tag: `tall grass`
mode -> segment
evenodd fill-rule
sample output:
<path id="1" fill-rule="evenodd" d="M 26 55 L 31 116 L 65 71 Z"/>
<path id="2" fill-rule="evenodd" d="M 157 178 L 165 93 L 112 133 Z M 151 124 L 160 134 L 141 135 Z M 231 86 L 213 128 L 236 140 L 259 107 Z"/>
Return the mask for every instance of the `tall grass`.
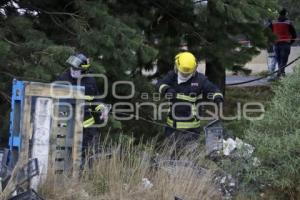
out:
<path id="1" fill-rule="evenodd" d="M 168 200 L 172 199 L 176 196 L 182 199 L 196 200 L 203 200 L 207 199 L 212 200 L 217 199 L 221 199 L 221 194 L 212 182 L 212 177 L 209 170 L 202 171 L 197 168 L 198 163 L 203 162 L 203 152 L 194 144 L 183 148 L 176 152 L 178 160 L 175 162 L 182 165 L 170 165 L 171 156 L 174 156 L 174 145 L 172 146 L 169 141 L 165 143 L 158 148 L 155 148 L 155 141 L 145 144 L 141 144 L 134 145 L 133 140 L 120 141 L 116 143 L 102 144 L 102 148 L 97 150 L 101 152 L 97 158 L 86 162 L 85 166 L 81 174 L 80 178 L 69 178 L 66 176 L 57 180 L 53 180 L 55 176 L 50 176 L 47 183 L 40 189 L 40 194 L 47 199 L 65 200 L 72 199 L 98 199 L 113 200 L 117 199 L 128 200 Z M 146 184 L 147 178 L 152 186 Z M 56 182 L 53 187 L 53 181 Z"/>
<path id="2" fill-rule="evenodd" d="M 283 200 L 287 199 L 296 200 L 300 199 L 300 111 L 300 65 L 295 69 L 294 73 L 283 78 L 275 88 L 273 88 L 274 96 L 270 102 L 264 116 L 263 120 L 251 122 L 250 127 L 245 130 L 245 141 L 255 147 L 255 150 L 252 158 L 248 160 L 240 160 L 228 163 L 230 169 L 233 170 L 232 174 L 239 174 L 244 186 L 242 193 L 249 193 L 250 199 L 274 199 Z M 255 157 L 259 160 L 259 164 L 254 164 L 253 157 Z"/>

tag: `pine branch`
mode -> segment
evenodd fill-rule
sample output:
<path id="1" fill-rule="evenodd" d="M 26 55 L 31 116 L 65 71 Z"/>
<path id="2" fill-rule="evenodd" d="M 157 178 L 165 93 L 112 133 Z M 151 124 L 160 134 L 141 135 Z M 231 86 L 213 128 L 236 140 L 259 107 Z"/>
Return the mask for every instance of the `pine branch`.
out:
<path id="1" fill-rule="evenodd" d="M 43 10 L 39 10 L 42 12 L 49 15 L 65 15 L 69 16 L 73 18 L 83 18 L 81 16 L 74 13 L 64 12 L 52 12 Z"/>
<path id="2" fill-rule="evenodd" d="M 71 1 L 65 5 L 63 9 L 65 10 L 66 9 L 72 4 L 73 4 L 73 1 Z"/>
<path id="3" fill-rule="evenodd" d="M 51 20 L 55 23 L 53 24 L 57 24 L 56 25 L 64 30 L 69 33 L 73 35 L 77 35 L 77 34 L 68 29 L 67 29 L 65 25 L 62 24 L 64 23 L 59 22 L 59 18 L 58 20 L 55 16 L 50 15 Z"/>
<path id="4" fill-rule="evenodd" d="M 3 74 L 13 78 L 17 78 L 17 76 L 8 72 L 0 71 L 0 74 Z"/>
<path id="5" fill-rule="evenodd" d="M 48 11 L 37 7 L 32 5 L 33 4 L 27 5 L 29 4 L 21 4 L 20 2 L 20 8 L 27 9 L 32 10 L 30 11 L 35 11 L 44 13 L 50 15 L 66 15 L 71 17 L 80 18 L 80 15 L 78 15 L 74 13 L 67 12 L 53 11 Z M 68 5 L 69 4 L 65 5 L 68 6 Z"/>
<path id="6" fill-rule="evenodd" d="M 195 1 L 192 3 L 196 4 L 204 2 L 207 2 L 209 0 L 197 0 L 199 1 Z"/>
<path id="7" fill-rule="evenodd" d="M 68 12 L 52 11 L 48 11 L 37 7 L 32 5 L 27 5 L 21 8 L 32 10 L 30 11 L 35 11 L 39 13 L 43 13 L 51 16 L 59 15 L 63 15 L 68 16 L 74 19 L 83 18 L 83 17 L 77 14 L 75 13 L 77 12 L 71 13 L 73 12 Z M 64 9 L 69 6 L 71 2 L 69 3 L 68 3 Z"/>
<path id="8" fill-rule="evenodd" d="M 15 46 L 19 47 L 20 45 L 7 39 L 8 38 L 3 37 L 3 41 L 4 40 L 8 43 Z"/>
<path id="9" fill-rule="evenodd" d="M 14 79 L 22 79 L 30 81 L 38 81 L 43 82 L 46 80 L 32 77 L 21 76 L 17 76 L 8 72 L 6 72 L 0 71 L 0 74 L 3 74 L 8 76 Z"/>
<path id="10" fill-rule="evenodd" d="M 160 3 L 153 1 L 152 2 L 156 7 L 165 11 L 167 15 L 174 19 L 176 21 L 183 26 L 188 27 L 190 27 L 192 30 L 192 34 L 196 36 L 199 40 L 204 42 L 207 46 L 211 45 L 211 44 L 207 39 L 197 32 L 193 26 L 187 23 L 182 21 L 175 16 L 167 10 L 168 9 L 160 4 Z M 180 6 L 179 4 L 176 5 Z"/>
<path id="11" fill-rule="evenodd" d="M 5 100 L 9 103 L 11 103 L 11 97 L 4 93 L 5 92 L 0 91 L 0 94 L 4 99 Z"/>

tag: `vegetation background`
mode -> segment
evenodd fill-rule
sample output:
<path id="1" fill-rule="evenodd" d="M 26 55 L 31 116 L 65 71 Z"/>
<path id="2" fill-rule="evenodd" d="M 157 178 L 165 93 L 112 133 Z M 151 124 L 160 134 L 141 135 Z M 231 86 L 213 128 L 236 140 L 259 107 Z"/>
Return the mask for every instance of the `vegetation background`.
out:
<path id="1" fill-rule="evenodd" d="M 51 82 L 66 69 L 65 61 L 72 52 L 83 52 L 92 58 L 92 73 L 104 73 L 109 77 L 110 83 L 119 80 L 132 80 L 136 87 L 136 93 L 131 102 L 141 101 L 141 92 L 152 94 L 154 90 L 151 84 L 151 78 L 160 77 L 173 68 L 173 59 L 182 44 L 187 44 L 199 60 L 206 60 L 207 70 L 207 76 L 224 90 L 225 76 L 225 68 L 236 69 L 240 67 L 258 53 L 260 48 L 265 48 L 267 39 L 264 22 L 267 18 L 274 17 L 275 10 L 281 5 L 275 0 L 251 0 L 235 1 L 217 0 L 201 1 L 181 0 L 171 1 L 143 0 L 139 1 L 129 0 L 93 0 L 89 1 L 77 0 L 68 1 L 64 0 L 45 1 L 31 0 L 5 0 L 1 2 L 1 13 L 0 54 L 1 68 L 0 76 L 1 130 L 2 141 L 6 141 L 8 129 L 9 103 L 12 79 L 29 80 Z M 138 125 L 133 121 L 123 124 L 122 131 L 139 137 L 143 135 L 149 137 L 156 135 L 161 129 L 140 121 Z M 154 76 L 149 78 L 142 76 L 142 69 L 152 69 L 156 64 L 158 71 Z M 120 88 L 120 94 L 126 95 L 130 90 L 126 87 Z M 105 100 L 112 103 L 119 101 L 109 95 Z M 250 40 L 252 46 L 243 45 L 239 40 Z M 148 109 L 143 109 L 141 115 L 146 116 L 151 116 Z M 120 127 L 120 123 L 115 122 L 116 132 Z M 292 2 L 287 1 L 288 5 L 292 6 Z M 150 97 L 150 101 L 154 100 Z"/>
<path id="2" fill-rule="evenodd" d="M 75 52 L 84 52 L 92 58 L 92 73 L 104 73 L 109 77 L 110 83 L 120 80 L 129 80 L 134 82 L 136 89 L 135 97 L 127 101 L 134 103 L 143 102 L 141 98 L 142 92 L 151 94 L 155 91 L 151 81 L 162 76 L 169 70 L 173 69 L 173 57 L 186 44 L 199 60 L 205 60 L 207 69 L 205 74 L 226 93 L 228 113 L 234 113 L 234 104 L 240 100 L 259 99 L 267 104 L 268 111 L 264 120 L 252 123 L 243 121 L 227 123 L 234 136 L 239 136 L 256 147 L 255 155 L 261 162 L 259 167 L 253 166 L 251 161 L 239 162 L 228 161 L 223 167 L 232 166 L 227 170 L 239 175 L 244 187 L 240 194 L 240 199 L 258 197 L 263 194 L 265 199 L 299 199 L 300 162 L 299 157 L 300 142 L 299 137 L 299 70 L 279 83 L 276 88 L 229 89 L 225 87 L 225 69 L 242 70 L 244 64 L 266 47 L 270 35 L 266 25 L 267 20 L 276 18 L 278 9 L 285 7 L 289 10 L 290 19 L 300 28 L 299 8 L 300 4 L 299 0 L 209 0 L 205 1 L 177 0 L 168 1 L 149 0 L 89 0 L 54 0 L 50 1 L 28 0 L 2 0 L 0 4 L 0 104 L 1 144 L 7 144 L 11 87 L 12 79 L 50 82 L 67 68 L 65 62 L 69 55 Z M 102 178 L 115 177 L 109 181 L 117 183 L 120 190 L 131 194 L 128 189 L 124 190 L 119 186 L 126 182 L 117 182 L 122 169 L 136 169 L 137 175 L 129 188 L 133 191 L 147 171 L 139 167 L 143 166 L 140 162 L 139 152 L 135 160 L 138 166 L 132 165 L 122 165 L 128 161 L 115 159 L 108 161 L 117 163 L 100 163 L 96 169 L 97 179 L 90 179 L 91 174 L 83 177 L 86 185 L 92 184 L 97 188 L 89 193 L 96 195 L 101 192 L 114 191 L 109 185 L 102 185 L 107 180 Z M 145 141 L 161 132 L 163 128 L 141 121 L 137 122 L 134 120 L 124 123 L 111 119 L 108 129 L 114 134 L 132 135 L 137 141 L 141 138 Z M 159 71 L 151 77 L 142 76 L 142 70 L 149 70 L 157 65 Z M 152 115 L 151 109 L 142 109 L 141 116 L 147 118 Z M 110 94 L 104 101 L 114 103 L 119 101 Z M 187 194 L 194 189 L 190 183 L 184 183 L 188 186 L 182 194 Z M 125 95 L 129 93 L 128 88 L 121 87 L 119 93 Z M 154 175 L 154 183 L 164 183 L 158 177 L 167 177 Z M 114 167 L 116 176 L 109 174 L 108 167 Z M 151 199 L 163 194 L 160 187 L 157 192 Z M 210 189 L 199 188 L 199 194 Z M 243 41 L 250 41 L 251 45 L 245 45 Z M 167 179 L 167 183 L 178 184 Z M 165 185 L 174 190 L 175 186 Z M 99 80 L 99 86 L 103 85 Z"/>

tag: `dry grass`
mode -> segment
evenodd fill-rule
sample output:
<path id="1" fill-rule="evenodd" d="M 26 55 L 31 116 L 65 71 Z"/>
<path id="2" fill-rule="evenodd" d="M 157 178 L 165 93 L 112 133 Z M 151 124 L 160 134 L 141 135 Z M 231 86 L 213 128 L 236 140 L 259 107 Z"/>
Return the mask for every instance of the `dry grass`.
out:
<path id="1" fill-rule="evenodd" d="M 54 180 L 54 176 L 50 176 L 47 183 L 40 190 L 41 194 L 47 199 L 65 200 L 78 199 L 78 200 L 85 199 L 114 200 L 118 199 L 123 200 L 173 200 L 175 196 L 179 197 L 185 200 L 203 200 L 207 199 L 212 200 L 217 199 L 221 199 L 221 195 L 218 190 L 211 182 L 212 178 L 210 171 L 208 170 L 204 173 L 199 173 L 194 164 L 203 161 L 201 150 L 200 150 L 193 145 L 183 149 L 177 153 L 178 159 L 177 163 L 186 163 L 188 164 L 178 166 L 168 165 L 173 148 L 169 142 L 154 150 L 154 142 L 145 145 L 141 144 L 136 145 L 131 140 L 124 142 L 120 142 L 117 144 L 103 145 L 107 147 L 101 149 L 101 155 L 110 155 L 109 157 L 105 156 L 101 156 L 88 166 L 88 161 L 79 179 L 69 178 L 65 176 L 59 180 Z M 141 180 L 147 178 L 154 185 L 151 187 L 146 187 Z"/>

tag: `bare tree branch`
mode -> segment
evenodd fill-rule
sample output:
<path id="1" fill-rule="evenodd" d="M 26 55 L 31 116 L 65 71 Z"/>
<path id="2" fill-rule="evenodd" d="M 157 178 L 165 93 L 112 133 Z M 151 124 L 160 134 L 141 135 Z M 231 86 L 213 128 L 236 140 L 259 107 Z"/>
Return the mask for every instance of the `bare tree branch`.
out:
<path id="1" fill-rule="evenodd" d="M 59 27 L 66 31 L 67 32 L 73 35 L 78 35 L 76 33 L 71 31 L 72 30 L 67 29 L 65 25 L 62 25 L 64 24 L 60 22 L 59 19 L 58 19 L 54 16 L 50 15 L 51 20 Z"/>
<path id="2" fill-rule="evenodd" d="M 8 38 L 3 37 L 3 41 L 4 40 L 8 43 L 15 46 L 20 46 L 20 45 L 7 39 Z"/>
<path id="3" fill-rule="evenodd" d="M 199 1 L 195 1 L 192 3 L 196 4 L 204 2 L 207 2 L 209 0 L 197 0 Z"/>
<path id="4" fill-rule="evenodd" d="M 81 18 L 81 16 L 74 13 L 62 12 L 52 12 L 43 10 L 39 10 L 42 12 L 49 15 L 67 15 L 72 17 L 73 18 Z"/>
<path id="5" fill-rule="evenodd" d="M 9 96 L 3 92 L 1 91 L 0 90 L 0 94 L 4 99 L 5 100 L 9 103 L 11 103 L 11 99 L 10 96 Z"/>

